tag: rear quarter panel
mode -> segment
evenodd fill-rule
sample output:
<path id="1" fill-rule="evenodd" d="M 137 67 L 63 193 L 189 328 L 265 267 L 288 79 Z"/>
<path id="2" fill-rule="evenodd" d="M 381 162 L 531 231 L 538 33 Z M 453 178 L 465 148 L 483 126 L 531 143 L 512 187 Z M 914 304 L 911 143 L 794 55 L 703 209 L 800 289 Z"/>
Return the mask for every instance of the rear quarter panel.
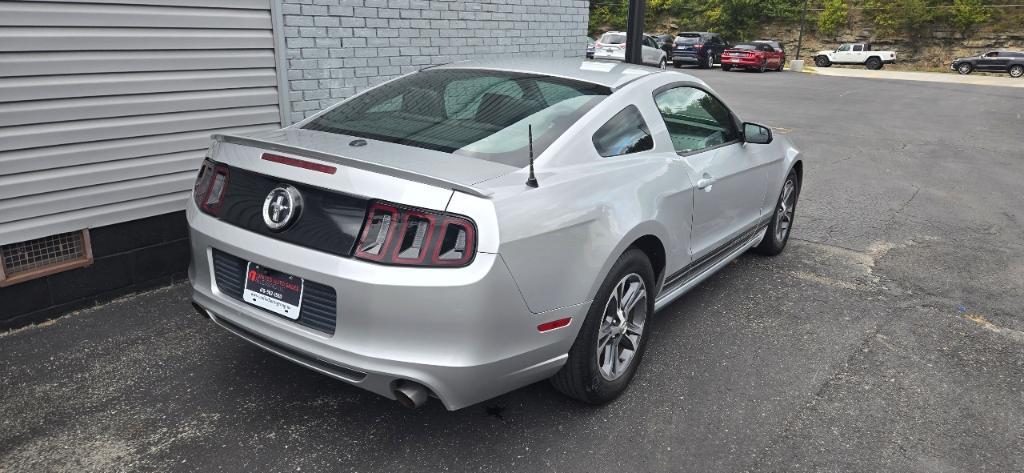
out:
<path id="1" fill-rule="evenodd" d="M 525 187 L 526 169 L 486 183 L 486 187 L 494 192 L 493 198 L 501 237 L 500 252 L 524 296 L 531 311 L 537 313 L 591 301 L 614 261 L 637 239 L 646 235 L 656 236 L 665 248 L 667 269 L 681 267 L 689 262 L 690 228 L 692 223 L 693 181 L 686 166 L 674 151 L 663 122 L 654 104 L 651 91 L 669 80 L 680 80 L 679 74 L 659 73 L 630 85 L 608 98 L 573 126 L 537 160 L 538 189 Z M 599 156 L 591 140 L 598 128 L 629 104 L 638 107 L 654 138 L 655 147 L 650 151 L 606 158 Z"/>

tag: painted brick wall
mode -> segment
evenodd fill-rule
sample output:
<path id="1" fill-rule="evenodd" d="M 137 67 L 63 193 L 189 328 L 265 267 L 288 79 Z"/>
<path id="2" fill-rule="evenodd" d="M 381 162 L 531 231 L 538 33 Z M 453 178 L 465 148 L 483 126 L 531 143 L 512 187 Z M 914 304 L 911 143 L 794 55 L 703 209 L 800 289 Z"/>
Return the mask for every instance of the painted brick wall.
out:
<path id="1" fill-rule="evenodd" d="M 293 123 L 338 101 L 376 84 L 425 66 L 479 57 L 524 55 L 536 56 L 579 57 L 584 54 L 589 0 L 483 0 L 479 1 L 443 0 L 284 0 L 283 10 L 288 61 L 288 76 Z"/>

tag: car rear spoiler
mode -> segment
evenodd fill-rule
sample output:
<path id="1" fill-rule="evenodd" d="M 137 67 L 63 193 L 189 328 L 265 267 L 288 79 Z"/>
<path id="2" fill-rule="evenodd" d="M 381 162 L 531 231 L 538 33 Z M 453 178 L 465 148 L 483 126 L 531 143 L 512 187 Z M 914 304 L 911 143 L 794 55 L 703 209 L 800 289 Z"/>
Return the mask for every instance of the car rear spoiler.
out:
<path id="1" fill-rule="evenodd" d="M 227 134 L 214 134 L 210 138 L 217 142 L 235 144 L 282 152 L 335 163 L 344 166 L 368 171 L 443 188 L 447 188 L 471 195 L 483 198 L 491 198 L 493 192 L 450 180 L 371 162 L 339 155 L 261 139 Z"/>

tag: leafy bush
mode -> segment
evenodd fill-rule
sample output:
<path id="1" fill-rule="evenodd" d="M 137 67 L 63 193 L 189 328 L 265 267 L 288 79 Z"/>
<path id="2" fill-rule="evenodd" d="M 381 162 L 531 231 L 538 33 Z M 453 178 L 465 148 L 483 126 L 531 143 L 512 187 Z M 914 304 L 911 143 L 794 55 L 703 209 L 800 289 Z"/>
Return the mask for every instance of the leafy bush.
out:
<path id="1" fill-rule="evenodd" d="M 847 25 L 849 8 L 845 0 L 825 0 L 824 7 L 818 19 L 818 31 L 823 35 L 834 38 L 841 27 Z"/>
<path id="2" fill-rule="evenodd" d="M 950 23 L 962 34 L 967 35 L 979 25 L 989 20 L 991 16 L 990 9 L 983 5 L 982 0 L 954 0 L 951 14 Z"/>

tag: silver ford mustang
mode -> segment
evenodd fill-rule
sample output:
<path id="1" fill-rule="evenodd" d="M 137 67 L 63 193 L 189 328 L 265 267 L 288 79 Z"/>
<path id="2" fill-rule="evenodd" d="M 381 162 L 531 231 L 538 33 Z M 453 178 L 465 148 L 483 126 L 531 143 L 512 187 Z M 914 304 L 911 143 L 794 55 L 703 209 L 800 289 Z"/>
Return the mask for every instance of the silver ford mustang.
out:
<path id="1" fill-rule="evenodd" d="M 430 68 L 386 82 L 282 130 L 243 136 L 215 135 L 186 213 L 191 228 L 193 301 L 200 314 L 251 343 L 314 370 L 415 407 L 435 396 L 452 411 L 549 377 L 558 390 L 587 403 L 609 402 L 625 390 L 644 354 L 655 312 L 750 248 L 768 256 L 782 252 L 788 239 L 803 175 L 799 151 L 764 126 L 741 122 L 704 82 L 688 75 L 640 66 L 564 59 L 560 60 L 517 60 L 514 66 L 468 62 Z"/>

